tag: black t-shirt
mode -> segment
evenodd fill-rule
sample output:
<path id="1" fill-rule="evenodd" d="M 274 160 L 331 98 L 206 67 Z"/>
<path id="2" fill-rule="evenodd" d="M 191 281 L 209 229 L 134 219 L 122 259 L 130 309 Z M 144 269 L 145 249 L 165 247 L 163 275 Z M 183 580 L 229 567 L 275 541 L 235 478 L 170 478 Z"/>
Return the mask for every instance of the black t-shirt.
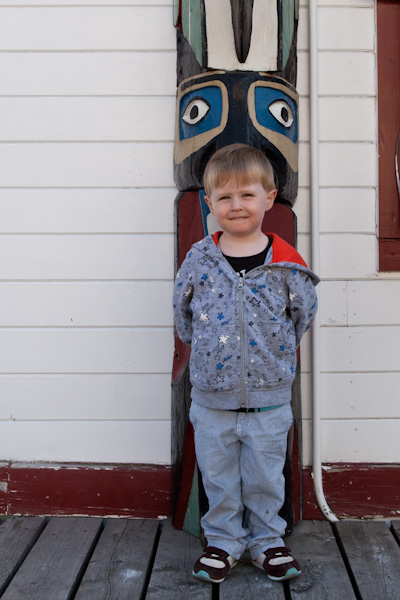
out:
<path id="1" fill-rule="evenodd" d="M 272 244 L 272 239 L 269 239 L 267 247 L 261 252 L 255 255 L 243 257 L 231 257 L 224 254 L 224 256 L 229 263 L 236 272 L 240 272 L 244 270 L 247 272 L 255 268 L 264 264 L 266 259 L 267 254 Z"/>

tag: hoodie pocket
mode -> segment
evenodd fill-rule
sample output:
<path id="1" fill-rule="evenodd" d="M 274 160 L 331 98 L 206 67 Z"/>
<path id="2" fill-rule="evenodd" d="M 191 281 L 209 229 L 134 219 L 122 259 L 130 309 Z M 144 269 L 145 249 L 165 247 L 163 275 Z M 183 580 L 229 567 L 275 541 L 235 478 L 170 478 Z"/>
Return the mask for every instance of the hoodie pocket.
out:
<path id="1" fill-rule="evenodd" d="M 293 380 L 296 367 L 296 353 L 294 329 L 292 322 L 284 323 L 273 321 L 268 322 L 259 322 L 252 327 L 247 345 L 248 351 L 248 358 L 247 362 L 249 367 L 247 375 L 248 384 L 253 388 L 259 389 L 283 386 Z"/>
<path id="2" fill-rule="evenodd" d="M 197 335 L 193 337 L 190 363 L 192 384 L 205 391 L 224 391 L 233 390 L 239 386 L 240 378 L 240 338 L 235 327 L 227 325 L 228 326 L 218 327 L 210 326 Z"/>

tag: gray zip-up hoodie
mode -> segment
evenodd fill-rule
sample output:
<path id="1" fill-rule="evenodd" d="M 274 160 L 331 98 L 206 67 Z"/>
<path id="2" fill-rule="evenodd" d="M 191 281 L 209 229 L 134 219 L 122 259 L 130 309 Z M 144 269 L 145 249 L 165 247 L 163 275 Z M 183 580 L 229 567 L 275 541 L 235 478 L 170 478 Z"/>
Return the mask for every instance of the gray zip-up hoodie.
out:
<path id="1" fill-rule="evenodd" d="M 191 346 L 190 371 L 193 401 L 209 408 L 226 409 L 270 407 L 290 402 L 292 385 L 296 367 L 296 350 L 305 331 L 311 326 L 318 308 L 315 287 L 320 280 L 307 266 L 296 250 L 275 234 L 267 234 L 273 241 L 264 265 L 245 273 L 236 273 L 222 254 L 218 245 L 219 232 L 194 244 L 188 253 L 176 277 L 174 292 L 174 309 L 176 329 L 181 340 Z"/>

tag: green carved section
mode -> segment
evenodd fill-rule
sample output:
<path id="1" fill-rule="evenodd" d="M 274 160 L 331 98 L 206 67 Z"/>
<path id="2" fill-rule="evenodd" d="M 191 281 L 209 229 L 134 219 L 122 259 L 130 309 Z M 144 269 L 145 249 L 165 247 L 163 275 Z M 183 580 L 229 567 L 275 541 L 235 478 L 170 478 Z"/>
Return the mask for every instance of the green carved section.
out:
<path id="1" fill-rule="evenodd" d="M 203 63 L 202 40 L 201 21 L 202 23 L 201 14 L 201 0 L 182 0 L 182 24 L 183 34 L 190 44 L 200 65 Z"/>
<path id="2" fill-rule="evenodd" d="M 190 496 L 186 513 L 182 529 L 187 532 L 195 536 L 200 537 L 200 518 L 199 495 L 198 469 L 196 463 L 194 470 L 192 485 Z"/>
<path id="3" fill-rule="evenodd" d="M 173 24 L 175 28 L 178 24 L 179 14 L 179 10 L 180 0 L 174 0 L 173 3 Z"/>
<path id="4" fill-rule="evenodd" d="M 296 0 L 282 0 L 282 68 L 285 68 L 289 57 L 295 26 L 295 22 L 298 18 L 299 10 L 299 2 Z"/>

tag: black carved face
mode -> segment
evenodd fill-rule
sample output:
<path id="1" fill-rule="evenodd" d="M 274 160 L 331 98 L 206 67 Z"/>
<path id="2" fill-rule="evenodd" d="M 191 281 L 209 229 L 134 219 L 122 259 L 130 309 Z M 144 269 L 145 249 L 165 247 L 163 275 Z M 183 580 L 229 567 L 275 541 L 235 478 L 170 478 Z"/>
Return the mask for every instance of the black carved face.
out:
<path id="1" fill-rule="evenodd" d="M 265 74 L 249 72 L 227 72 L 218 71 L 192 77 L 182 82 L 178 90 L 175 137 L 174 166 L 176 184 L 181 191 L 202 188 L 202 178 L 206 164 L 215 151 L 232 143 L 239 142 L 258 148 L 268 157 L 274 169 L 279 199 L 293 204 L 297 195 L 298 167 L 298 96 L 296 90 L 283 79 Z"/>

